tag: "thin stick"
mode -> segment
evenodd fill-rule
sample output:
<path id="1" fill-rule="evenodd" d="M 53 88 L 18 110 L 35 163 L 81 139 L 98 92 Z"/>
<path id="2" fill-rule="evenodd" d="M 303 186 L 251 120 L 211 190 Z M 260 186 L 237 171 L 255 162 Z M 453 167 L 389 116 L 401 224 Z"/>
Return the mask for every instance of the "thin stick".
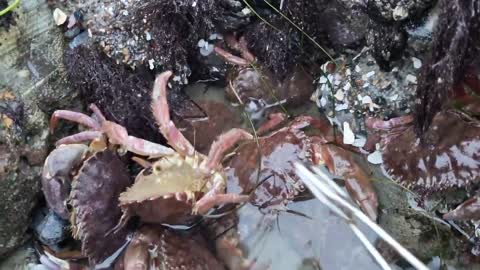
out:
<path id="1" fill-rule="evenodd" d="M 385 270 L 391 270 L 391 268 L 380 253 L 377 250 L 370 242 L 364 234 L 359 230 L 357 226 L 356 226 L 352 223 L 350 223 L 349 226 L 365 247 L 374 258 L 381 267 Z"/>
<path id="2" fill-rule="evenodd" d="M 340 196 L 335 193 L 328 192 L 324 194 L 330 199 L 338 203 L 342 206 L 350 210 L 358 219 L 366 224 L 391 246 L 413 266 L 417 269 L 422 270 L 429 270 L 426 266 L 392 237 L 386 232 L 378 225 L 369 218 L 362 212 L 357 208 L 353 206 L 348 202 Z M 296 171 L 301 178 L 304 183 L 309 182 L 314 189 L 323 190 L 330 190 L 327 184 L 323 183 L 323 181 L 317 181 L 311 180 L 317 177 L 304 166 L 298 163 L 295 163 Z M 331 181 L 327 175 L 320 171 L 318 175 L 326 181 Z"/>

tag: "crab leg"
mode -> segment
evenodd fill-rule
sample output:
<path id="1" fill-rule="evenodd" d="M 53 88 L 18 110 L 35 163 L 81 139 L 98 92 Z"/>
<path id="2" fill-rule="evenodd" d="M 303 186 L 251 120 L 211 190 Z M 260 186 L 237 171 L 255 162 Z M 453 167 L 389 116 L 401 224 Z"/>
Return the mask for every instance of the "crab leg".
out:
<path id="1" fill-rule="evenodd" d="M 413 122 L 414 118 L 412 115 L 408 115 L 404 116 L 398 117 L 385 121 L 377 118 L 367 118 L 365 121 L 366 126 L 371 129 L 378 130 L 390 130 L 396 127 L 399 127 L 407 125 Z"/>
<path id="2" fill-rule="evenodd" d="M 168 80 L 173 73 L 170 71 L 166 71 L 157 76 L 155 81 L 153 90 L 152 95 L 152 109 L 153 115 L 156 121 L 160 127 L 160 131 L 167 140 L 170 145 L 178 152 L 182 155 L 193 155 L 195 151 L 193 146 L 191 144 L 176 127 L 174 123 L 170 120 L 169 107 L 167 101 L 167 95 L 166 91 L 167 85 Z"/>
<path id="3" fill-rule="evenodd" d="M 128 136 L 126 140 L 122 144 L 125 148 L 127 150 L 136 154 L 144 156 L 148 156 L 150 158 L 156 158 L 174 154 L 175 152 L 174 150 L 168 147 L 142 139 L 132 136 Z"/>
<path id="4" fill-rule="evenodd" d="M 102 123 L 106 121 L 105 115 L 104 117 L 103 113 L 100 110 L 96 105 L 92 103 L 89 107 L 94 113 L 96 117 L 97 117 L 101 124 Z"/>
<path id="5" fill-rule="evenodd" d="M 225 61 L 231 64 L 241 66 L 248 66 L 251 64 L 248 61 L 240 57 L 236 56 L 225 50 L 217 46 L 215 46 L 214 49 L 215 53 Z"/>
<path id="6" fill-rule="evenodd" d="M 236 128 L 238 129 L 232 129 L 225 133 L 219 136 L 217 140 L 212 144 L 210 151 L 208 155 L 206 167 L 209 171 L 216 169 L 224 155 L 226 151 L 232 147 L 238 142 L 242 140 L 249 140 L 253 139 L 253 136 L 245 130 Z"/>
<path id="7" fill-rule="evenodd" d="M 59 119 L 63 119 L 75 122 L 81 124 L 90 128 L 94 130 L 98 130 L 101 128 L 100 127 L 99 123 L 92 118 L 82 113 L 72 111 L 64 110 L 56 110 L 52 115 L 49 126 L 50 133 L 53 133 L 54 130 L 58 124 Z"/>
<path id="8" fill-rule="evenodd" d="M 85 131 L 76 134 L 65 137 L 57 141 L 56 144 L 57 146 L 63 144 L 74 144 L 101 138 L 102 136 L 102 132 L 98 131 Z"/>
<path id="9" fill-rule="evenodd" d="M 266 122 L 261 125 L 257 131 L 257 134 L 261 135 L 266 133 L 267 132 L 272 130 L 277 127 L 287 119 L 286 115 L 282 113 L 273 113 L 268 116 L 269 119 Z"/>
<path id="10" fill-rule="evenodd" d="M 146 235 L 143 234 L 142 230 L 135 233 L 135 235 L 131 242 L 128 246 L 125 252 L 124 259 L 124 269 L 128 270 L 143 269 L 148 269 L 150 259 L 149 252 L 149 246 L 148 242 L 145 242 Z"/>
<path id="11" fill-rule="evenodd" d="M 193 210 L 193 214 L 197 214 L 202 215 L 207 213 L 211 209 L 216 206 L 218 206 L 229 203 L 241 203 L 250 201 L 250 196 L 230 193 L 226 194 L 214 194 L 209 192 L 196 203 Z"/>
<path id="12" fill-rule="evenodd" d="M 480 198 L 476 197 L 474 197 L 469 199 L 461 204 L 455 209 L 445 214 L 444 214 L 443 218 L 449 220 L 479 220 L 480 218 Z"/>
<path id="13" fill-rule="evenodd" d="M 234 35 L 230 34 L 225 36 L 225 42 L 226 42 L 228 46 L 237 51 L 242 55 L 242 58 L 246 60 L 249 64 L 254 62 L 255 60 L 255 56 L 249 51 L 246 40 L 244 36 L 242 36 L 237 40 Z"/>
<path id="14" fill-rule="evenodd" d="M 342 148 L 329 144 L 323 144 L 315 143 L 315 137 L 312 138 L 314 151 L 314 162 L 318 164 L 321 160 L 324 162 L 330 172 L 335 175 L 342 176 L 345 180 L 345 185 L 351 197 L 360 207 L 368 217 L 374 221 L 376 221 L 378 214 L 378 200 L 370 178 L 362 168 L 352 159 L 351 154 Z"/>
<path id="15" fill-rule="evenodd" d="M 316 139 L 319 143 L 327 144 L 328 143 L 333 143 L 343 148 L 356 153 L 360 153 L 360 150 L 353 146 L 344 144 L 342 134 L 339 132 L 335 132 L 331 125 L 326 120 L 322 120 L 309 116 L 299 116 L 294 119 L 291 125 L 292 129 L 302 129 L 307 127 L 312 126 L 319 130 L 319 133 L 322 135 Z"/>

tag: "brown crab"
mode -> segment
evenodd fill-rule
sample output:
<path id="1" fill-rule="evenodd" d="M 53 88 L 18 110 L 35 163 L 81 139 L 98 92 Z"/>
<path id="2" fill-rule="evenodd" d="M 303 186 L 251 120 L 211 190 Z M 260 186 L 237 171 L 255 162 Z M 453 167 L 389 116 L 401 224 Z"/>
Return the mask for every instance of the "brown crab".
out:
<path id="1" fill-rule="evenodd" d="M 116 263 L 115 269 L 123 269 L 127 270 L 134 269 L 154 269 L 163 270 L 178 269 L 201 270 L 223 270 L 225 268 L 208 249 L 205 241 L 198 235 L 181 235 L 169 229 L 158 226 L 145 225 L 136 231 L 123 256 Z"/>
<path id="2" fill-rule="evenodd" d="M 465 77 L 463 82 L 455 87 L 452 99 L 454 107 L 460 105 L 464 112 L 453 109 L 446 109 L 441 111 L 434 116 L 430 126 L 422 136 L 418 136 L 414 129 L 415 120 L 413 116 L 405 116 L 384 121 L 377 119 L 367 119 L 366 124 L 373 134 L 379 136 L 381 140 L 383 162 L 385 170 L 390 177 L 401 184 L 426 195 L 445 190 L 468 187 L 480 181 L 480 121 L 465 112 L 475 115 L 479 107 L 479 99 L 473 94 L 467 92 L 465 86 L 476 92 L 480 92 L 480 82 L 477 77 L 470 74 Z M 468 200 L 453 211 L 444 215 L 445 219 L 480 219 L 480 208 L 476 202 L 476 197 Z"/>
<path id="3" fill-rule="evenodd" d="M 43 191 L 48 205 L 63 218 L 71 220 L 73 237 L 82 242 L 81 251 L 88 258 L 91 265 L 100 263 L 115 252 L 126 240 L 127 231 L 123 229 L 112 231 L 122 216 L 121 210 L 118 206 L 118 197 L 132 182 L 125 165 L 120 159 L 116 152 L 108 149 L 95 150 L 91 147 L 80 144 L 72 144 L 68 145 L 59 145 L 48 157 L 45 163 L 42 178 Z M 67 206 L 71 205 L 71 211 Z"/>
<path id="4" fill-rule="evenodd" d="M 240 53 L 241 57 L 234 55 L 218 46 L 214 48 L 216 54 L 229 63 L 235 66 L 227 72 L 226 77 L 227 84 L 226 91 L 226 97 L 232 102 L 239 102 L 245 104 L 248 111 L 252 112 L 254 116 L 259 113 L 261 114 L 264 110 L 277 105 L 299 105 L 309 99 L 314 90 L 312 82 L 314 78 L 301 66 L 295 66 L 292 74 L 281 80 L 277 78 L 269 70 L 256 66 L 256 58 L 249 50 L 245 38 L 241 37 L 237 40 L 233 34 L 225 35 L 225 42 L 227 46 Z"/>
<path id="5" fill-rule="evenodd" d="M 229 162 L 228 170 L 229 182 L 232 187 L 237 185 L 236 189 L 240 189 L 244 193 L 255 192 L 251 202 L 261 207 L 282 207 L 305 189 L 294 172 L 294 163 L 298 162 L 315 165 L 325 164 L 332 173 L 345 179 L 345 185 L 354 200 L 372 220 L 376 220 L 378 203 L 376 195 L 366 172 L 358 166 L 351 156 L 351 152 L 344 149 L 355 151 L 352 147 L 343 144 L 341 135 L 325 120 L 321 120 L 310 116 L 299 116 L 288 123 L 283 113 L 270 114 L 270 119 L 258 129 L 257 134 L 266 134 L 255 141 L 246 142 L 236 149 L 235 154 Z M 273 130 L 280 125 L 281 129 Z M 265 133 L 275 130 L 269 134 Z"/>
<path id="6" fill-rule="evenodd" d="M 312 165 L 325 164 L 332 173 L 344 179 L 346 187 L 352 198 L 372 220 L 376 220 L 378 204 L 376 194 L 370 181 L 369 175 L 354 160 L 350 151 L 344 149 L 349 147 L 342 144 L 341 134 L 334 132 L 332 127 L 328 122 L 308 116 L 300 116 L 290 121 L 281 113 L 270 114 L 270 119 L 259 128 L 257 134 L 262 136 L 255 140 L 245 141 L 236 149 L 231 159 L 227 161 L 228 190 L 245 194 L 251 194 L 251 204 L 258 207 L 265 215 L 266 220 L 275 220 L 276 213 L 287 211 L 290 203 L 295 200 L 302 199 L 305 189 L 295 172 L 294 164 L 298 162 Z M 218 255 L 230 269 L 252 269 L 254 263 L 245 259 L 239 243 L 240 237 L 235 229 L 234 215 L 232 214 L 207 226 L 210 234 L 214 236 Z"/>

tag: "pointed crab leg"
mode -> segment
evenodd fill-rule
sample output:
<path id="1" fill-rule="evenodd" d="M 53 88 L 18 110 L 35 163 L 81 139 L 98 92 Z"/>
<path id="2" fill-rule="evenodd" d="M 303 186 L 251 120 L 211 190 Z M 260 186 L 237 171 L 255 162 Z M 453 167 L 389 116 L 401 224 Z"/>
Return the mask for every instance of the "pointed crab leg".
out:
<path id="1" fill-rule="evenodd" d="M 469 199 L 461 204 L 456 208 L 448 213 L 444 214 L 443 218 L 447 220 L 479 220 L 480 218 L 480 198 L 476 197 L 474 197 Z"/>
<path id="2" fill-rule="evenodd" d="M 100 128 L 100 124 L 92 118 L 82 113 L 72 111 L 64 110 L 56 110 L 52 115 L 49 126 L 50 133 L 53 133 L 54 130 L 58 124 L 59 119 L 63 119 L 78 123 L 85 126 L 89 127 L 91 129 L 95 130 L 99 130 Z"/>
<path id="3" fill-rule="evenodd" d="M 200 199 L 195 205 L 193 212 L 195 214 L 203 215 L 207 213 L 211 209 L 216 206 L 218 206 L 229 203 L 242 203 L 250 201 L 250 196 L 230 193 L 227 194 L 213 194 L 209 196 L 205 196 Z"/>
<path id="4" fill-rule="evenodd" d="M 368 175 L 357 163 L 352 157 L 350 153 L 342 148 L 331 144 L 325 144 L 319 143 L 320 139 L 317 137 L 312 137 L 313 150 L 314 154 L 314 162 L 318 164 L 322 161 L 327 167 L 331 174 L 337 175 L 345 179 L 345 185 L 350 196 L 360 207 L 368 217 L 374 221 L 376 221 L 378 214 L 378 199 L 372 183 Z"/>
<path id="5" fill-rule="evenodd" d="M 214 49 L 215 53 L 225 61 L 231 64 L 241 66 L 248 66 L 251 64 L 248 61 L 240 57 L 236 56 L 229 52 L 217 46 L 215 46 Z"/>
<path id="6" fill-rule="evenodd" d="M 96 105 L 92 103 L 89 107 L 94 113 L 100 123 L 101 124 L 106 121 L 106 119 L 102 112 L 100 110 Z"/>
<path id="7" fill-rule="evenodd" d="M 191 144 L 176 127 L 174 123 L 170 120 L 169 107 L 167 101 L 167 95 L 166 91 L 167 85 L 168 80 L 173 73 L 170 71 L 166 71 L 157 76 L 155 81 L 153 90 L 152 95 L 152 110 L 154 117 L 156 121 L 160 127 L 160 131 L 167 140 L 170 146 L 171 146 L 178 152 L 182 155 L 187 156 L 185 155 L 193 156 L 195 151 L 194 148 Z"/>
<path id="8" fill-rule="evenodd" d="M 87 141 L 91 141 L 96 139 L 100 139 L 102 136 L 102 132 L 98 131 L 85 131 L 76 134 L 65 137 L 57 141 L 56 144 L 57 146 L 63 144 L 72 144 L 79 143 Z"/>
<path id="9" fill-rule="evenodd" d="M 213 142 L 210 151 L 208 155 L 206 167 L 209 171 L 214 170 L 220 164 L 221 160 L 224 156 L 226 151 L 230 149 L 237 143 L 242 140 L 249 140 L 254 139 L 252 135 L 246 131 L 242 129 L 235 128 L 230 130 L 223 134 L 219 136 L 217 140 Z"/>
<path id="10" fill-rule="evenodd" d="M 268 116 L 269 119 L 266 122 L 261 125 L 257 131 L 257 134 L 260 135 L 264 134 L 274 129 L 284 122 L 287 118 L 287 116 L 283 113 L 273 113 Z"/>
<path id="11" fill-rule="evenodd" d="M 246 40 L 244 36 L 242 36 L 237 40 L 235 36 L 232 34 L 230 34 L 225 36 L 225 41 L 229 47 L 237 51 L 241 54 L 242 58 L 251 64 L 251 63 L 255 62 L 255 56 L 252 54 L 248 48 Z"/>

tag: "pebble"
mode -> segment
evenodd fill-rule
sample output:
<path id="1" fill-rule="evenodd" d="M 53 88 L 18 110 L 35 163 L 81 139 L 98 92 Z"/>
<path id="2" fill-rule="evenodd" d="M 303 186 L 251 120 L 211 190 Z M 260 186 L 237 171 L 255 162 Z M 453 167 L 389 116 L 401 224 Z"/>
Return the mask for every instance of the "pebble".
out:
<path id="1" fill-rule="evenodd" d="M 214 50 L 214 48 L 213 44 L 206 43 L 206 45 L 204 47 L 200 48 L 200 52 L 202 56 L 207 56 L 211 54 Z"/>
<path id="2" fill-rule="evenodd" d="M 351 86 L 350 82 L 348 82 L 343 86 L 343 90 L 348 91 L 351 87 Z"/>
<path id="3" fill-rule="evenodd" d="M 338 90 L 334 96 L 337 100 L 342 101 L 343 101 L 343 100 L 345 96 L 343 91 L 342 90 Z"/>
<path id="4" fill-rule="evenodd" d="M 355 66 L 355 70 L 357 73 L 361 72 L 361 68 L 357 65 Z"/>
<path id="5" fill-rule="evenodd" d="M 367 156 L 367 158 L 368 162 L 369 162 L 376 165 L 384 163 L 383 162 L 381 151 L 377 150 Z"/>
<path id="6" fill-rule="evenodd" d="M 340 104 L 336 105 L 335 110 L 336 111 L 340 111 L 348 109 L 348 103 L 343 103 L 345 104 Z"/>
<path id="7" fill-rule="evenodd" d="M 145 36 L 147 41 L 150 41 L 152 38 L 150 33 L 149 32 L 145 32 Z"/>
<path id="8" fill-rule="evenodd" d="M 408 82 L 409 82 L 413 84 L 417 84 L 417 77 L 413 75 L 409 74 L 406 76 L 407 83 Z"/>
<path id="9" fill-rule="evenodd" d="M 320 105 L 323 107 L 325 107 L 327 103 L 327 99 L 324 97 L 323 96 L 320 100 Z"/>
<path id="10" fill-rule="evenodd" d="M 207 43 L 204 39 L 200 39 L 198 42 L 197 46 L 200 48 L 206 47 L 205 46 L 206 42 Z"/>
<path id="11" fill-rule="evenodd" d="M 355 139 L 353 144 L 352 145 L 356 147 L 362 148 L 366 143 L 366 138 L 362 137 L 357 138 Z"/>
<path id="12" fill-rule="evenodd" d="M 421 68 L 422 64 L 421 60 L 415 57 L 410 58 L 412 59 L 413 65 L 415 69 L 417 69 Z"/>
<path id="13" fill-rule="evenodd" d="M 346 144 L 353 144 L 355 140 L 355 136 L 353 132 L 350 127 L 349 123 L 348 122 L 344 122 L 343 125 L 343 143 Z"/>
<path id="14" fill-rule="evenodd" d="M 44 208 L 35 214 L 33 228 L 37 237 L 39 241 L 46 245 L 51 246 L 55 245 L 66 239 L 69 235 L 69 226 L 68 221 L 64 220 L 51 210 L 49 210 L 44 217 Z"/>
<path id="15" fill-rule="evenodd" d="M 61 10 L 62 9 L 56 8 L 53 13 L 53 17 L 55 22 L 57 26 L 59 26 L 65 23 L 67 19 L 67 15 Z"/>
<path id="16" fill-rule="evenodd" d="M 371 71 L 367 73 L 362 75 L 362 80 L 366 81 L 367 80 L 371 77 L 375 75 L 375 71 Z"/>
<path id="17" fill-rule="evenodd" d="M 403 6 L 401 5 L 399 5 L 395 7 L 392 13 L 393 17 L 393 18 L 395 21 L 399 21 L 404 19 L 408 17 L 409 14 L 407 9 Z"/>
<path id="18" fill-rule="evenodd" d="M 368 96 L 364 96 L 361 101 L 362 101 L 362 104 L 371 104 L 373 102 L 370 96 L 366 95 Z"/>
<path id="19" fill-rule="evenodd" d="M 154 59 L 149 59 L 151 60 L 148 60 L 149 67 L 152 71 L 154 68 L 154 61 L 155 63 Z"/>

